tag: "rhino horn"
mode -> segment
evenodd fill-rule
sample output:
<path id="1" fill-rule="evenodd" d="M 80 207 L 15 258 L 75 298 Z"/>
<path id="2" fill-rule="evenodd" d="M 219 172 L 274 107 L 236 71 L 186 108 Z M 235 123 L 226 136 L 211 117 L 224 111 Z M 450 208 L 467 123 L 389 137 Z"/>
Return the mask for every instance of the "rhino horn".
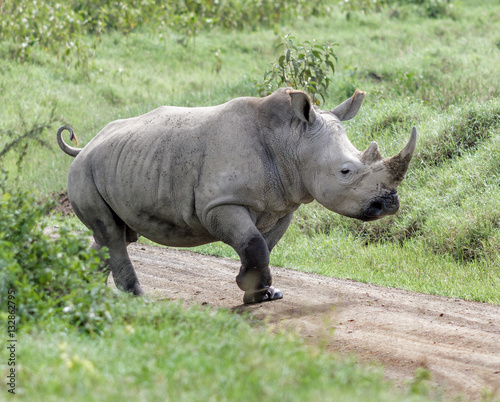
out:
<path id="1" fill-rule="evenodd" d="M 409 141 L 403 150 L 393 157 L 389 158 L 384 161 L 385 166 L 390 174 L 395 184 L 399 184 L 404 178 L 415 150 L 417 137 L 417 131 L 415 127 L 413 127 L 411 135 Z"/>
<path id="2" fill-rule="evenodd" d="M 377 143 L 376 142 L 372 142 L 368 148 L 362 153 L 361 158 L 360 158 L 363 163 L 368 164 L 369 164 L 382 160 L 383 158 L 381 154 Z"/>

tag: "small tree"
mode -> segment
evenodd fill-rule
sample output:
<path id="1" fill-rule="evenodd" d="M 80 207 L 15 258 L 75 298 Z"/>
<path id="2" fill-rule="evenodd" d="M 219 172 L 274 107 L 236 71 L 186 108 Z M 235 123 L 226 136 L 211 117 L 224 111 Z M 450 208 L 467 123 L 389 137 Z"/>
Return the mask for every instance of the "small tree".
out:
<path id="1" fill-rule="evenodd" d="M 333 51 L 333 47 L 339 45 L 335 43 L 329 43 L 317 44 L 315 40 L 311 41 L 307 41 L 295 45 L 293 41 L 294 37 L 289 34 L 286 34 L 283 41 L 277 45 L 277 49 L 279 56 L 277 60 L 272 64 L 272 68 L 264 74 L 264 80 L 256 84 L 262 97 L 271 93 L 279 87 L 285 85 L 304 91 L 309 94 L 316 104 L 320 104 L 319 97 L 325 103 L 327 91 L 331 80 L 328 76 L 329 70 L 334 75 L 337 57 Z"/>
<path id="2" fill-rule="evenodd" d="M 0 130 L 0 139 L 4 144 L 0 151 L 0 166 L 3 159 L 9 152 L 17 152 L 17 164 L 19 168 L 25 157 L 28 149 L 30 145 L 37 144 L 43 147 L 49 147 L 49 145 L 42 135 L 45 130 L 49 128 L 56 122 L 60 120 L 55 114 L 56 104 L 54 103 L 47 121 L 40 122 L 40 116 L 38 116 L 30 129 L 22 113 L 19 114 L 22 129 L 21 132 L 15 129 Z"/>
<path id="3" fill-rule="evenodd" d="M 45 217 L 53 208 L 54 202 L 43 203 L 37 200 L 29 191 L 10 187 L 7 182 L 7 172 L 0 168 L 0 300 L 11 301 L 9 310 L 13 313 L 0 312 L 0 324 L 7 329 L 6 320 L 11 327 L 27 328 L 33 323 L 46 325 L 59 322 L 92 333 L 102 333 L 111 322 L 111 313 L 115 295 L 105 286 L 103 274 L 99 272 L 107 255 L 106 250 L 97 251 L 89 248 L 87 237 L 76 234 L 61 221 L 57 234 L 53 239 L 43 231 L 47 223 Z M 22 130 L 12 129 L 0 131 L 0 138 L 4 144 L 0 151 L 0 166 L 8 153 L 16 154 L 18 167 L 23 160 L 28 149 L 34 145 L 50 146 L 41 136 L 56 120 L 54 107 L 47 122 L 35 122 L 30 129 L 21 115 Z"/>

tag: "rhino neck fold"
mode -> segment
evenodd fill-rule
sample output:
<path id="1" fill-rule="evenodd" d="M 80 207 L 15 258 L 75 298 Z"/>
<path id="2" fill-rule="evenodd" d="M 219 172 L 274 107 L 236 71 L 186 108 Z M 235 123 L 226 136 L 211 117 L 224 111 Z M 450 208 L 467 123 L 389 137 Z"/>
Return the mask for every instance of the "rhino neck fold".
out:
<path id="1" fill-rule="evenodd" d="M 290 133 L 290 127 L 286 127 L 283 131 L 284 135 L 276 137 L 276 132 L 264 136 L 265 146 L 267 150 L 270 165 L 274 167 L 276 179 L 276 184 L 279 188 L 278 192 L 283 195 L 287 202 L 297 205 L 297 208 L 301 204 L 310 202 L 314 199 L 305 187 L 300 172 L 300 165 L 298 155 L 298 143 Z"/>
<path id="2" fill-rule="evenodd" d="M 271 185 L 275 187 L 275 191 L 289 203 L 294 204 L 297 208 L 300 204 L 311 202 L 313 198 L 304 185 L 300 171 L 299 148 L 308 129 L 305 122 L 296 117 L 290 106 L 289 96 L 284 89 L 276 91 L 274 95 L 255 101 L 253 121 L 266 155 L 265 165 L 271 166 L 271 173 L 274 178 Z"/>

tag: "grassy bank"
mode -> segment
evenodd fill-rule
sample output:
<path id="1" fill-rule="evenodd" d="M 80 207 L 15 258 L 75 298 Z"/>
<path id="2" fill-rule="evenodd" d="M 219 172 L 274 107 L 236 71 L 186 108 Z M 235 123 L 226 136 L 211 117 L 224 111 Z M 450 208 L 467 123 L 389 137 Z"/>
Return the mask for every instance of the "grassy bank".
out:
<path id="1" fill-rule="evenodd" d="M 305 346 L 297 337 L 284 334 L 273 336 L 262 329 L 253 328 L 240 317 L 225 312 L 199 308 L 186 309 L 175 303 L 158 303 L 154 305 L 137 305 L 136 301 L 123 303 L 122 311 L 115 313 L 126 317 L 101 336 L 93 337 L 72 332 L 62 326 L 47 333 L 42 330 L 20 337 L 19 344 L 23 348 L 18 360 L 24 362 L 18 373 L 18 391 L 16 396 L 21 400 L 60 400 L 91 401 L 154 400 L 181 401 L 231 400 L 257 401 L 267 398 L 285 400 L 378 401 L 425 400 L 426 392 L 416 392 L 415 384 L 426 385 L 416 378 L 413 389 L 409 383 L 406 390 L 397 390 L 384 380 L 381 369 L 357 364 L 353 359 L 333 358 L 318 349 Z"/>
<path id="2" fill-rule="evenodd" d="M 292 32 L 298 41 L 314 39 L 339 43 L 335 51 L 339 59 L 324 108 L 332 107 L 351 95 L 355 88 L 366 90 L 368 95 L 358 116 L 347 124 L 348 135 L 355 146 L 362 150 L 373 140 L 377 140 L 385 156 L 395 154 L 407 141 L 412 126 L 416 125 L 419 132 L 417 151 L 406 179 L 400 187 L 401 209 L 397 216 L 366 224 L 335 215 L 314 203 L 299 210 L 291 231 L 279 245 L 273 256 L 274 264 L 393 286 L 487 302 L 500 303 L 497 289 L 500 276 L 498 268 L 500 236 L 498 208 L 498 149 L 500 116 L 498 63 L 500 50 L 500 38 L 494 29 L 500 18 L 499 6 L 494 1 L 483 1 L 480 6 L 472 2 L 457 3 L 452 13 L 441 18 L 428 18 L 407 8 L 389 7 L 378 13 L 352 13 L 349 20 L 334 7 L 328 16 L 289 22 L 275 30 L 227 31 L 216 28 L 204 32 L 184 46 L 175 32 L 142 29 L 125 36 L 117 32 L 102 36 L 89 69 L 84 71 L 41 50 L 34 50 L 31 62 L 19 63 L 4 57 L 0 62 L 3 108 L 0 112 L 0 129 L 31 127 L 36 121 L 44 120 L 54 106 L 61 121 L 74 127 L 81 144 L 85 144 L 110 121 L 143 113 L 163 104 L 193 106 L 218 104 L 238 96 L 257 95 L 256 81 L 260 80 L 274 58 L 273 49 L 282 32 Z M 44 196 L 63 191 L 71 159 L 56 149 L 53 132 L 45 131 L 44 138 L 52 147 L 31 150 L 17 176 L 11 174 L 12 181 L 22 187 L 30 187 Z M 378 261 L 379 269 L 334 257 L 340 253 Z M 449 287 L 446 280 L 433 281 L 433 276 L 463 278 L 457 286 Z M 223 246 L 209 245 L 199 251 L 232 254 Z M 7 57 L 9 48 L 4 44 L 0 51 Z"/>
<path id="3" fill-rule="evenodd" d="M 111 30 L 97 38 L 95 32 L 83 36 L 81 49 L 87 48 L 89 53 L 67 57 L 34 45 L 28 60 L 15 59 L 11 41 L 0 41 L 0 133 L 22 133 L 45 122 L 53 127 L 42 134 L 46 147 L 28 147 L 21 167 L 16 168 L 16 155 L 10 154 L 2 161 L 9 172 L 9 186 L 29 189 L 43 199 L 64 191 L 71 158 L 59 151 L 54 137 L 59 123 L 71 124 L 83 146 L 111 120 L 139 115 L 161 105 L 204 106 L 222 103 L 237 96 L 258 96 L 256 84 L 275 58 L 274 47 L 284 33 L 293 33 L 297 41 L 312 40 L 338 42 L 336 71 L 323 109 L 332 108 L 359 88 L 369 93 L 359 114 L 346 125 L 349 138 L 359 150 L 376 139 L 385 157 L 394 154 L 405 145 L 413 125 L 419 133 L 417 150 L 407 176 L 399 188 L 401 208 L 396 216 L 365 224 L 330 213 L 314 202 L 298 210 L 293 225 L 273 252 L 271 264 L 416 291 L 500 304 L 500 221 L 499 194 L 500 152 L 500 38 L 497 27 L 500 22 L 500 6 L 496 0 L 453 2 L 453 10 L 433 18 L 417 7 L 393 4 L 377 12 L 346 11 L 331 3 L 328 14 L 239 30 L 204 29 L 186 42 L 184 32 L 143 26 L 125 33 Z M 19 396 L 25 400 L 115 400 L 121 399 L 216 400 L 279 398 L 286 400 L 402 400 L 423 397 L 411 393 L 420 386 L 397 391 L 383 381 L 381 374 L 353 362 L 334 359 L 288 335 L 269 336 L 263 328 L 253 328 L 240 317 L 204 309 L 184 309 L 164 301 L 151 305 L 118 300 L 113 323 L 99 336 L 76 330 L 62 319 L 52 324 L 34 325 L 19 334 Z M 201 252 L 235 257 L 234 251 L 221 244 L 213 244 L 196 249 Z M 1 135 L 0 150 L 10 137 Z"/>

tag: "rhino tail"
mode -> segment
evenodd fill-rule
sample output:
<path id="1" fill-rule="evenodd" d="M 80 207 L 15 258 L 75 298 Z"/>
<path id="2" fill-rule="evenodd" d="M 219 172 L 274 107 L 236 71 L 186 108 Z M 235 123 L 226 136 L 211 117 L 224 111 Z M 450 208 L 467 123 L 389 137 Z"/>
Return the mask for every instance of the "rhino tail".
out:
<path id="1" fill-rule="evenodd" d="M 57 140 L 60 147 L 65 153 L 71 156 L 75 157 L 79 154 L 82 149 L 83 148 L 79 148 L 73 147 L 69 145 L 64 141 L 62 137 L 62 132 L 67 129 L 70 133 L 70 140 L 76 142 L 76 145 L 78 145 L 78 141 L 76 135 L 75 135 L 71 126 L 67 125 L 63 125 L 58 129 L 57 134 Z"/>

